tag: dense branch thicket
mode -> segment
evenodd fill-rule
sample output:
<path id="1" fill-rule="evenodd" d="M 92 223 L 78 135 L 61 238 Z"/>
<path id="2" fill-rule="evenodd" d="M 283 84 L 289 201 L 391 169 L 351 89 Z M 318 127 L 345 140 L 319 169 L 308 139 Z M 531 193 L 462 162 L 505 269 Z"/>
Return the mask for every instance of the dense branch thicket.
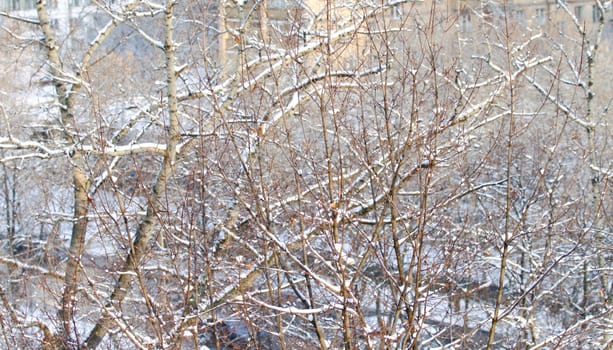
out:
<path id="1" fill-rule="evenodd" d="M 613 165 L 610 81 L 611 67 L 607 4 L 597 0 L 592 4 L 604 15 L 584 23 L 565 1 L 553 11 L 566 30 L 552 23 L 530 28 L 515 16 L 510 3 L 486 4 L 392 1 L 139 1 L 122 3 L 98 1 L 79 12 L 69 30 L 59 30 L 46 1 L 40 0 L 35 21 L 4 13 L 1 22 L 0 148 L 1 268 L 1 347 L 56 349 L 423 349 L 446 348 L 529 349 L 612 349 Z"/>

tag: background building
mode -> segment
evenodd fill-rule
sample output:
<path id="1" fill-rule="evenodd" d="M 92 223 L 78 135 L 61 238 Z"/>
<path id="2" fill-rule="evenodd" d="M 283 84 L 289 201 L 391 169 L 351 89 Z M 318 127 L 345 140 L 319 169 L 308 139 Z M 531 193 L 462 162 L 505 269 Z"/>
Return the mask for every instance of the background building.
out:
<path id="1" fill-rule="evenodd" d="M 83 17 L 83 11 L 91 4 L 91 0 L 48 0 L 48 8 L 49 14 L 53 22 L 52 23 L 57 29 L 59 33 L 66 35 L 71 29 L 71 23 L 76 24 L 78 18 Z M 37 18 L 36 9 L 37 0 L 0 0 L 0 10 L 11 14 L 11 15 L 29 19 L 33 19 Z M 93 11 L 93 8 L 88 9 Z"/>

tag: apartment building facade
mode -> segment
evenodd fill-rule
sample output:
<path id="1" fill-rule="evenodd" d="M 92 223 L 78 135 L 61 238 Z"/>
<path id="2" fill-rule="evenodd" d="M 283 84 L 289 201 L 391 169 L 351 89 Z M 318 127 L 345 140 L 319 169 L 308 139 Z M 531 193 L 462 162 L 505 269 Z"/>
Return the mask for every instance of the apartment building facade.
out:
<path id="1" fill-rule="evenodd" d="M 457 17 L 457 29 L 462 32 L 470 32 L 484 20 L 489 20 L 506 16 L 520 27 L 533 30 L 546 27 L 548 31 L 554 30 L 564 34 L 573 24 L 574 18 L 589 31 L 604 17 L 608 32 L 613 32 L 613 20 L 610 1 L 600 2 L 605 6 L 601 7 L 593 0 L 511 0 L 506 2 L 502 0 L 481 1 L 475 0 L 414 0 L 406 2 L 390 0 L 389 4 L 398 3 L 390 8 L 386 14 L 390 20 L 404 20 L 405 15 L 418 13 L 428 14 L 434 2 L 439 11 L 444 10 L 446 16 Z M 318 14 L 326 10 L 326 1 L 316 0 L 225 0 L 212 7 L 225 12 L 225 27 L 238 29 L 248 16 L 257 22 L 261 18 L 277 28 L 286 28 L 290 21 L 297 22 L 305 13 Z M 70 19 L 76 20 L 85 8 L 92 4 L 91 0 L 47 0 L 50 15 L 60 30 L 66 32 L 70 29 Z M 0 0 L 0 11 L 28 18 L 36 17 L 36 0 Z M 331 6 L 334 22 L 343 22 L 343 17 L 347 18 L 351 16 L 352 3 L 357 8 L 358 1 L 335 0 Z"/>
<path id="2" fill-rule="evenodd" d="M 512 0 L 507 2 L 499 0 L 485 2 L 473 0 L 461 0 L 457 2 L 457 8 L 459 28 L 460 32 L 470 32 L 482 21 L 490 21 L 507 17 L 518 28 L 532 31 L 545 30 L 551 33 L 567 33 L 575 24 L 575 18 L 578 24 L 584 27 L 587 32 L 592 31 L 600 21 L 602 16 L 605 23 L 605 32 L 611 33 L 613 28 L 613 19 L 611 15 L 610 2 L 601 2 L 605 5 L 601 8 L 594 0 Z"/>
<path id="3" fill-rule="evenodd" d="M 469 33 L 484 25 L 495 25 L 505 19 L 509 20 L 515 32 L 532 32 L 545 31 L 553 35 L 570 33 L 578 23 L 587 32 L 592 31 L 603 18 L 605 23 L 604 40 L 608 40 L 613 32 L 613 20 L 610 1 L 597 3 L 593 0 L 493 0 L 486 1 L 474 0 L 417 0 L 405 1 L 391 0 L 386 2 L 391 5 L 383 15 L 389 23 L 408 25 L 425 25 L 428 21 L 429 16 L 433 15 L 439 19 L 433 21 L 439 23 L 445 22 L 445 31 L 458 31 L 464 33 Z M 337 0 L 329 2 L 316 0 L 227 0 L 225 8 L 226 22 L 219 28 L 222 33 L 228 28 L 236 30 L 234 34 L 246 29 L 245 20 L 250 15 L 249 32 L 264 30 L 268 27 L 285 28 L 289 30 L 288 22 L 294 23 L 307 22 L 316 17 L 320 23 L 309 23 L 310 30 L 315 31 L 329 27 L 338 28 L 360 16 L 353 12 L 360 8 L 362 12 L 381 5 L 381 2 L 373 2 L 369 8 L 367 4 L 352 0 Z M 224 39 L 220 47 L 231 50 L 239 48 L 233 41 L 238 41 L 230 35 Z M 303 31 L 299 35 L 308 36 L 308 31 Z M 266 25 L 262 27 L 260 19 L 265 21 Z"/>

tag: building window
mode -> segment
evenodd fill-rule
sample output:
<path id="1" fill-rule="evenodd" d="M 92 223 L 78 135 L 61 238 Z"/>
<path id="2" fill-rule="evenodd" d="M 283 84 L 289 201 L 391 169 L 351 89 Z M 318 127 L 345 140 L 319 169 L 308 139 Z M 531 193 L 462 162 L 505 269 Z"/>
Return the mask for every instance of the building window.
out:
<path id="1" fill-rule="evenodd" d="M 402 4 L 397 4 L 393 6 L 392 7 L 392 18 L 395 19 L 401 19 L 403 14 L 403 11 Z"/>
<path id="2" fill-rule="evenodd" d="M 536 24 L 539 25 L 544 25 L 546 20 L 546 18 L 545 13 L 546 13 L 544 8 L 537 8 L 536 11 L 536 18 L 535 16 Z"/>
<path id="3" fill-rule="evenodd" d="M 575 16 L 578 21 L 582 21 L 583 19 L 583 6 L 576 6 L 575 9 Z"/>
<path id="4" fill-rule="evenodd" d="M 519 23 L 523 23 L 525 20 L 525 14 L 524 10 L 517 10 L 515 13 L 516 18 Z"/>
<path id="5" fill-rule="evenodd" d="M 470 32 L 472 28 L 471 25 L 471 15 L 468 11 L 460 15 L 460 20 L 459 18 L 460 26 L 460 31 L 463 32 Z"/>
<path id="6" fill-rule="evenodd" d="M 593 22 L 599 22 L 602 18 L 602 14 L 599 7 L 595 4 L 593 5 L 592 6 L 592 18 Z"/>
<path id="7" fill-rule="evenodd" d="M 282 8 L 286 5 L 284 0 L 268 0 L 266 4 L 268 7 L 269 8 Z"/>
<path id="8" fill-rule="evenodd" d="M 564 21 L 560 21 L 558 24 L 558 29 L 559 33 L 564 34 L 566 31 L 566 22 Z"/>

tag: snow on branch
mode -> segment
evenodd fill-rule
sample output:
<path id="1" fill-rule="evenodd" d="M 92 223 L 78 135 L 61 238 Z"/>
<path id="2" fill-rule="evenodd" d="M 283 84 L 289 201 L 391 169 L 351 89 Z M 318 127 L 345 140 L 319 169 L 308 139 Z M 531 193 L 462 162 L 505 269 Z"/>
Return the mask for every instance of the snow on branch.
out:
<path id="1" fill-rule="evenodd" d="M 70 146 L 54 149 L 50 148 L 39 142 L 31 141 L 23 141 L 13 138 L 8 138 L 2 137 L 0 140 L 0 149 L 9 150 L 36 150 L 37 152 L 10 156 L 0 159 L 0 162 L 5 162 L 13 160 L 20 160 L 30 158 L 38 158 L 45 159 L 63 156 L 72 154 L 75 149 L 92 154 L 114 156 L 121 156 L 145 153 L 153 153 L 163 155 L 168 147 L 164 144 L 150 142 L 127 144 L 129 145 L 113 145 L 101 148 L 92 145 Z"/>
<path id="2" fill-rule="evenodd" d="M 0 256 L 0 263 L 13 268 L 23 269 L 23 270 L 59 279 L 63 279 L 64 277 L 63 275 L 57 272 L 46 269 L 42 267 L 25 263 L 18 260 L 13 259 Z"/>
<path id="3" fill-rule="evenodd" d="M 11 137 L 0 137 L 0 149 L 9 150 L 37 150 L 41 153 L 37 153 L 39 158 L 48 158 L 64 154 L 66 150 L 58 149 L 52 149 L 39 142 L 31 141 L 22 141 L 18 139 Z M 25 156 L 28 157 L 33 157 L 31 156 Z"/>
<path id="4" fill-rule="evenodd" d="M 164 144 L 149 142 L 143 143 L 137 143 L 119 146 L 115 145 L 110 146 L 102 148 L 97 148 L 93 146 L 89 145 L 85 145 L 81 147 L 81 150 L 92 154 L 102 154 L 112 156 L 120 156 L 137 154 L 142 153 L 156 153 L 162 155 L 165 153 L 167 146 Z"/>
<path id="5" fill-rule="evenodd" d="M 564 102 L 559 99 L 553 94 L 549 93 L 549 91 L 542 86 L 531 76 L 525 75 L 525 79 L 544 97 L 559 108 L 566 115 L 573 121 L 583 127 L 587 129 L 592 129 L 595 125 L 584 120 L 575 114 Z"/>
<path id="6" fill-rule="evenodd" d="M 253 297 L 248 293 L 241 297 L 240 297 L 235 300 L 246 300 L 254 303 L 277 312 L 294 315 L 306 315 L 317 314 L 327 312 L 333 310 L 342 310 L 346 308 L 345 306 L 338 304 L 331 304 L 324 306 L 316 308 L 303 309 L 291 306 L 287 307 L 281 307 L 270 304 L 257 299 Z M 359 315 L 356 311 L 350 308 L 347 308 L 353 315 Z"/>
<path id="7" fill-rule="evenodd" d="M 323 73 L 307 78 L 295 85 L 285 89 L 279 94 L 280 98 L 288 95 L 295 92 L 303 89 L 317 82 L 330 77 L 347 78 L 352 78 L 357 79 L 366 76 L 383 72 L 386 68 L 385 64 L 384 65 L 361 71 L 335 71 L 327 73 Z"/>
<path id="8" fill-rule="evenodd" d="M 604 177 L 609 178 L 613 178 L 613 170 L 608 169 L 600 167 L 594 165 L 590 165 L 590 167 L 591 169 L 604 175 Z"/>
<path id="9" fill-rule="evenodd" d="M 0 11 L 0 15 L 1 17 L 5 17 L 10 19 L 26 23 L 36 25 L 40 25 L 40 22 L 37 20 L 19 16 L 14 15 L 4 11 Z"/>

